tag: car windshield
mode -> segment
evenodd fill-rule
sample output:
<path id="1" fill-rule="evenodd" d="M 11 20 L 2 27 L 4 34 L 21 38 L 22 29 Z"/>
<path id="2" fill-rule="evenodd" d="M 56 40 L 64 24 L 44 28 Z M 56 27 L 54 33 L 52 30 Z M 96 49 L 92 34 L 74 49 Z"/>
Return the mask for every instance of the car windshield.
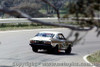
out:
<path id="1" fill-rule="evenodd" d="M 39 33 L 35 36 L 47 37 L 54 37 L 54 34 L 50 33 Z"/>

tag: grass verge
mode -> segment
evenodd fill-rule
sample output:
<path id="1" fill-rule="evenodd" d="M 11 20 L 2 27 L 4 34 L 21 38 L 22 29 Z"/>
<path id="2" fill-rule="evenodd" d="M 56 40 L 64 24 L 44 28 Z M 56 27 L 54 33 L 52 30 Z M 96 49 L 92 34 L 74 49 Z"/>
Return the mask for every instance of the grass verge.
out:
<path id="1" fill-rule="evenodd" d="M 88 60 L 93 64 L 98 67 L 100 67 L 100 51 L 97 51 L 97 52 L 87 57 Z"/>
<path id="2" fill-rule="evenodd" d="M 0 24 L 0 31 L 15 30 L 19 30 L 28 29 L 35 29 L 48 28 L 56 28 L 58 27 L 50 26 L 46 26 L 39 24 L 37 24 L 33 23 L 35 24 L 31 23 L 2 23 L 4 24 Z"/>

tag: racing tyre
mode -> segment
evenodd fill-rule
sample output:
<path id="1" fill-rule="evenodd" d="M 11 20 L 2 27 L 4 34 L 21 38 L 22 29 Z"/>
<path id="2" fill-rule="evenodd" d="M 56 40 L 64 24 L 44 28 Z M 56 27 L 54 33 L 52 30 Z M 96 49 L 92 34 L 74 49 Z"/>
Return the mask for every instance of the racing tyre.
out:
<path id="1" fill-rule="evenodd" d="M 33 52 L 38 52 L 38 49 L 34 47 L 32 47 Z"/>
<path id="2" fill-rule="evenodd" d="M 58 44 L 57 46 L 53 48 L 55 54 L 56 53 L 57 55 L 58 51 Z"/>
<path id="3" fill-rule="evenodd" d="M 48 53 L 52 53 L 53 52 L 52 49 L 48 49 L 47 52 Z"/>
<path id="4" fill-rule="evenodd" d="M 72 47 L 70 45 L 65 51 L 66 54 L 70 54 L 72 50 Z"/>

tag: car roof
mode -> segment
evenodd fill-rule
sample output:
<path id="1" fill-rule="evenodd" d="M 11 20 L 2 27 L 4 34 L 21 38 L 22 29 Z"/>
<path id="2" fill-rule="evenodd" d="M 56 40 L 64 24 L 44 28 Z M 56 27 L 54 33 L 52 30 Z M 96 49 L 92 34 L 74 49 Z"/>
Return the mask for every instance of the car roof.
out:
<path id="1" fill-rule="evenodd" d="M 58 34 L 63 32 L 51 31 L 42 31 L 38 33 L 49 33 Z"/>

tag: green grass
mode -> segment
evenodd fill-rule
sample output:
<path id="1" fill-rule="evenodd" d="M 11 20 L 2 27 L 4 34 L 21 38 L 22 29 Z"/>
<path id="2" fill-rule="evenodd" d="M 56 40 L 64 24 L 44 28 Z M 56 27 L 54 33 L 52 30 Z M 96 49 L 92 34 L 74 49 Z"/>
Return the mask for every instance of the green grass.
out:
<path id="1" fill-rule="evenodd" d="M 46 10 L 40 10 L 38 11 L 44 14 L 46 14 Z"/>
<path id="2" fill-rule="evenodd" d="M 23 23 L 16 23 L 18 24 L 14 23 L 2 23 L 4 24 L 0 24 L 0 31 L 15 30 L 19 30 L 28 29 L 37 29 L 41 28 L 39 29 L 44 28 L 55 28 L 57 27 L 51 26 L 46 26 L 39 24 L 37 24 L 33 23 L 35 24 Z"/>
<path id="3" fill-rule="evenodd" d="M 29 29 L 33 29 L 46 28 L 56 28 L 58 27 L 51 26 L 47 26 L 39 24 L 33 23 L 0 23 L 0 31 L 13 30 L 18 30 Z M 76 23 L 70 22 L 63 22 L 62 23 L 67 24 L 78 25 Z"/>
<path id="4" fill-rule="evenodd" d="M 100 65 L 100 51 L 97 51 L 97 52 L 89 56 L 88 57 L 87 59 L 92 63 L 99 63 Z"/>
<path id="5" fill-rule="evenodd" d="M 48 28 L 55 28 L 51 26 L 47 27 L 49 26 L 34 26 L 36 27 L 32 26 L 27 26 L 25 27 L 10 27 L 0 28 L 0 31 L 4 31 L 11 30 L 18 30 L 31 29 L 35 29 Z"/>
<path id="6" fill-rule="evenodd" d="M 60 10 L 60 17 L 63 17 L 66 13 L 66 11 L 64 10 Z M 44 14 L 48 13 L 46 12 L 48 11 L 42 9 L 38 11 L 42 13 Z M 53 15 L 55 17 L 57 17 L 56 11 Z"/>

